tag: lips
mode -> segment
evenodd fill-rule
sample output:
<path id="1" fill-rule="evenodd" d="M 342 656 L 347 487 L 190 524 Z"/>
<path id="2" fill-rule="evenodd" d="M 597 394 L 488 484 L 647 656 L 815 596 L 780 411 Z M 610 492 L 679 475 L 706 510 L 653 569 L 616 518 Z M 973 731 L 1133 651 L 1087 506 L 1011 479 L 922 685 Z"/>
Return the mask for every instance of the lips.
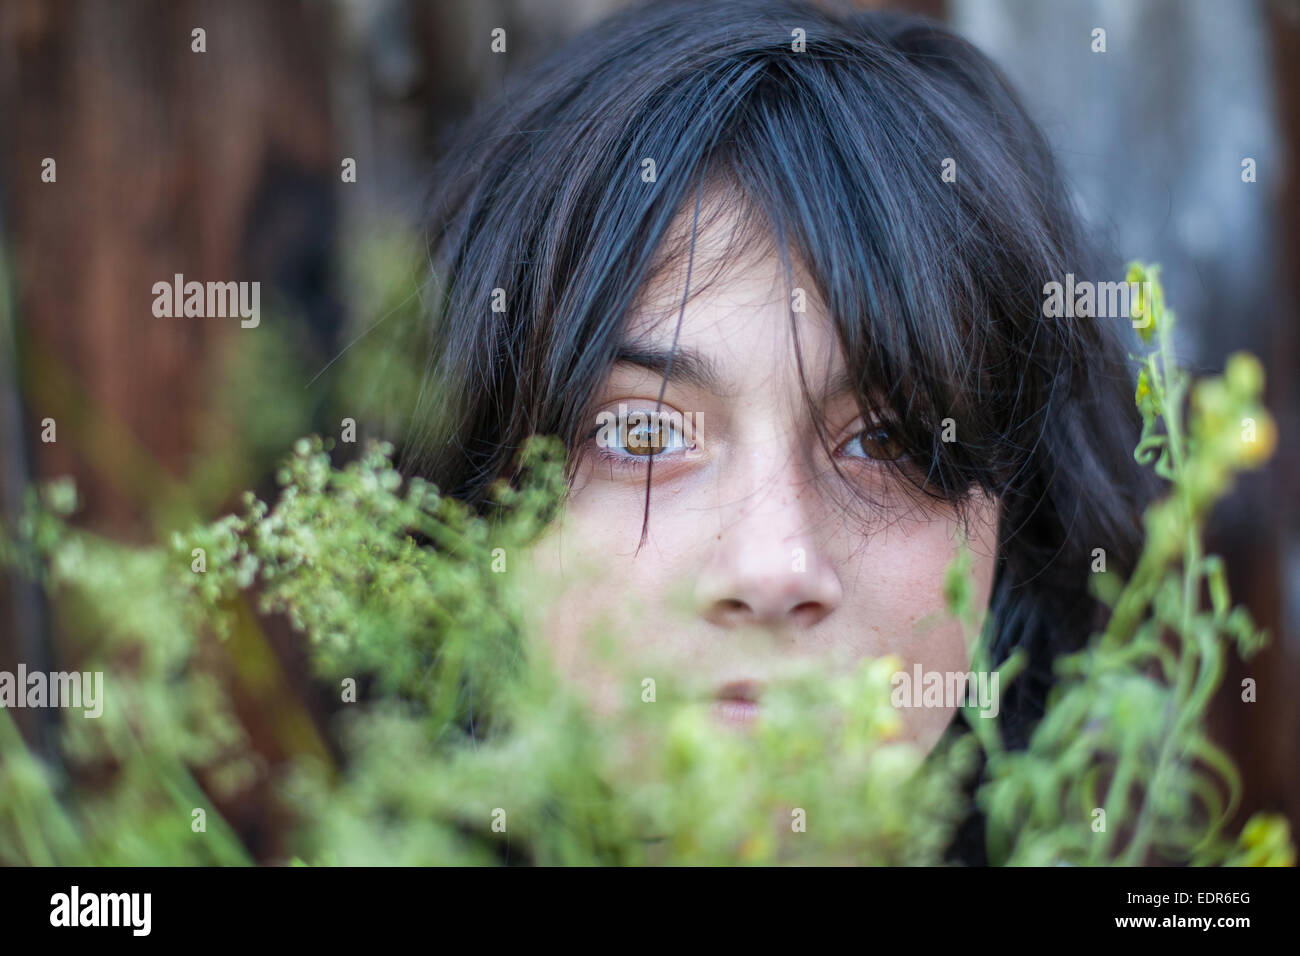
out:
<path id="1" fill-rule="evenodd" d="M 762 687 L 754 681 L 736 681 L 724 685 L 716 692 L 712 706 L 712 712 L 719 721 L 725 724 L 739 726 L 748 726 L 757 718 L 760 707 L 759 699 Z"/>

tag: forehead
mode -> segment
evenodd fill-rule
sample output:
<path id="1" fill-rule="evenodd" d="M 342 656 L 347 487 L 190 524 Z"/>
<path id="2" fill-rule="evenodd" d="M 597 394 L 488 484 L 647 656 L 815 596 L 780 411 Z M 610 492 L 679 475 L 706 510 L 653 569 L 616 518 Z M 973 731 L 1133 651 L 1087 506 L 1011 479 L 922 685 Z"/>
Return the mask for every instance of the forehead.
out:
<path id="1" fill-rule="evenodd" d="M 842 380 L 845 366 L 827 311 L 807 270 L 794 254 L 783 264 L 770 231 L 762 227 L 733 200 L 716 193 L 702 201 L 693 249 L 691 243 L 694 203 L 679 212 L 660 250 L 659 261 L 629 315 L 622 343 L 629 350 L 673 350 L 695 353 L 708 361 L 723 384 L 737 390 L 797 372 L 800 364 L 815 392 L 818 378 Z"/>

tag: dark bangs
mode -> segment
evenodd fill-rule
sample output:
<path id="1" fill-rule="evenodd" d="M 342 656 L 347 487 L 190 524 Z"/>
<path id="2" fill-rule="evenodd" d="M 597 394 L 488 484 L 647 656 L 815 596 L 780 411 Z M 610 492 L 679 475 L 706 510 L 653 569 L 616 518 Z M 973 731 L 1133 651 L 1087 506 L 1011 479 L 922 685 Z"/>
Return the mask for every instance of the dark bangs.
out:
<path id="1" fill-rule="evenodd" d="M 670 243 L 673 223 L 707 194 L 739 197 L 751 232 L 766 232 L 792 275 L 794 257 L 810 276 L 832 320 L 864 412 L 891 425 L 917 470 L 909 472 L 918 491 L 957 505 L 975 488 L 1001 498 L 997 571 L 991 608 L 997 657 L 1024 646 L 1030 669 L 1004 696 L 1002 719 L 1014 743 L 1025 718 L 1041 711 L 1054 654 L 1082 643 L 1099 611 L 1087 590 L 1091 552 L 1103 547 L 1111 571 L 1131 568 L 1150 483 L 1131 458 L 1138 431 L 1121 325 L 1041 314 L 1045 283 L 1095 274 L 1047 146 L 996 69 L 969 44 L 929 21 L 775 0 L 639 5 L 598 26 L 516 79 L 505 94 L 466 124 L 437 175 L 431 227 L 436 309 L 429 374 L 408 444 L 408 466 L 456 495 L 481 503 L 492 480 L 508 474 L 518 446 L 532 433 L 558 434 L 574 449 L 595 392 L 611 367 L 628 315 L 649 278 L 669 260 L 691 253 Z"/>

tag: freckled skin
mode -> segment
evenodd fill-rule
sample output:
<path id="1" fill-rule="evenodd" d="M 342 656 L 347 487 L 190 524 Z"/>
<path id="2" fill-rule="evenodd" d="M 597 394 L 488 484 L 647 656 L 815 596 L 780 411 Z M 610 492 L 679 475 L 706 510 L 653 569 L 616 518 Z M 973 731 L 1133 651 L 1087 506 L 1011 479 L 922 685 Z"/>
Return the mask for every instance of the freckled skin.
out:
<path id="1" fill-rule="evenodd" d="M 891 653 L 928 671 L 965 671 L 970 664 L 961 628 L 945 614 L 941 582 L 959 541 L 960 527 L 951 509 L 908 504 L 889 483 L 881 466 L 859 456 L 841 459 L 842 470 L 886 503 L 897 500 L 897 513 L 867 526 L 815 477 L 833 465 L 812 427 L 796 364 L 787 285 L 778 258 L 770 248 L 734 261 L 721 260 L 725 217 L 697 242 L 695 275 L 717 276 L 686 306 L 677 346 L 708 358 L 718 373 L 714 390 L 670 379 L 664 394 L 664 408 L 703 416 L 694 452 L 666 451 L 655 457 L 647 543 L 640 549 L 646 482 L 643 458 L 627 465 L 588 454 L 577 473 L 565 515 L 537 546 L 535 560 L 557 574 L 541 630 L 563 675 L 586 692 L 598 711 L 640 702 L 642 676 L 655 677 L 661 700 L 679 688 L 696 687 L 707 696 L 729 681 L 769 679 L 793 661 L 839 671 L 862 659 Z M 807 312 L 797 314 L 799 344 L 809 386 L 828 381 L 844 366 L 829 321 L 810 280 L 796 272 L 796 283 L 807 290 Z M 642 345 L 671 349 L 684 276 L 680 269 L 655 281 L 630 321 L 627 337 Z M 663 375 L 637 366 L 618 364 L 597 396 L 598 408 L 654 408 Z M 996 502 L 983 498 L 971 513 L 972 573 L 980 606 L 987 606 L 995 552 Z M 822 411 L 833 449 L 865 428 L 851 394 L 825 401 Z M 931 748 L 956 711 L 946 707 L 901 709 L 906 736 Z M 585 635 L 603 622 L 613 636 L 612 656 L 603 660 Z"/>

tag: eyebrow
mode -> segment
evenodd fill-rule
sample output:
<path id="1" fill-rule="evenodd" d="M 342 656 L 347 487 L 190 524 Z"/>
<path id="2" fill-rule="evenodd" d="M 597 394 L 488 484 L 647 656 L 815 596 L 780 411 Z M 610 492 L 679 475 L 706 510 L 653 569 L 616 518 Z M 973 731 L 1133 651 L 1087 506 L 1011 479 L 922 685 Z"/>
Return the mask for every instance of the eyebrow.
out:
<path id="1" fill-rule="evenodd" d="M 714 359 L 694 349 L 679 347 L 674 355 L 671 350 L 657 347 L 626 344 L 619 347 L 614 358 L 615 363 L 632 365 L 667 377 L 669 381 L 687 385 L 716 394 L 723 394 L 722 378 Z M 849 370 L 841 370 L 828 381 L 819 400 L 824 401 L 856 391 L 857 383 Z"/>
<path id="2" fill-rule="evenodd" d="M 722 379 L 715 362 L 707 356 L 690 348 L 679 347 L 676 351 L 653 347 L 625 344 L 619 348 L 615 355 L 615 363 L 629 364 L 667 377 L 669 381 L 689 385 L 701 390 L 721 394 Z"/>

